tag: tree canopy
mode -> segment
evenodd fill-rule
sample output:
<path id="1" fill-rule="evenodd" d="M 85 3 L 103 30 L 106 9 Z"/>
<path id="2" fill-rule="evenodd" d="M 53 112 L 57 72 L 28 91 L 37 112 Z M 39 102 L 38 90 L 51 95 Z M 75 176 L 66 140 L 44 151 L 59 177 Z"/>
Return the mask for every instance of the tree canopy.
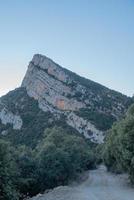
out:
<path id="1" fill-rule="evenodd" d="M 103 156 L 105 164 L 107 165 L 108 169 L 117 172 L 121 172 L 123 171 L 128 173 L 130 177 L 131 182 L 134 183 L 134 105 L 132 105 L 129 109 L 127 113 L 126 112 L 126 117 L 122 120 L 114 125 L 110 131 L 106 140 L 106 142 L 104 146 Z"/>

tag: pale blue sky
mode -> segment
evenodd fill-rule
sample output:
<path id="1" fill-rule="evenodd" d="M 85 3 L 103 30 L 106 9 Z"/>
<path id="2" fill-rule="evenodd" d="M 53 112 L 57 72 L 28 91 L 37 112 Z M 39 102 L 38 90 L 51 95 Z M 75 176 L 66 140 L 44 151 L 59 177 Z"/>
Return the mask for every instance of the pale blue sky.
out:
<path id="1" fill-rule="evenodd" d="M 0 0 L 0 95 L 1 95 L 14 88 L 19 86 L 26 71 L 28 63 L 35 53 L 41 53 L 51 58 L 61 65 L 79 74 L 113 89 L 117 90 L 128 95 L 132 95 L 134 92 L 134 15 L 134 0 Z"/>

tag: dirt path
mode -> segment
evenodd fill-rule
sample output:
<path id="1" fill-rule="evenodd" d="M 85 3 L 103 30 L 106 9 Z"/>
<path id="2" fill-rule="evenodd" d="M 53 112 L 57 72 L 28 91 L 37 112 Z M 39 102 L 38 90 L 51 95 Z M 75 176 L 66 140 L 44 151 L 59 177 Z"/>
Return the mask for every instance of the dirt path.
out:
<path id="1" fill-rule="evenodd" d="M 100 166 L 100 168 L 96 170 L 90 171 L 89 176 L 87 180 L 80 184 L 76 184 L 72 186 L 63 186 L 56 188 L 50 192 L 46 194 L 42 195 L 38 195 L 37 197 L 32 198 L 32 200 L 134 200 L 134 189 L 130 188 L 127 184 L 127 179 L 123 176 L 116 176 L 112 174 L 106 172 L 106 170 L 104 166 Z"/>

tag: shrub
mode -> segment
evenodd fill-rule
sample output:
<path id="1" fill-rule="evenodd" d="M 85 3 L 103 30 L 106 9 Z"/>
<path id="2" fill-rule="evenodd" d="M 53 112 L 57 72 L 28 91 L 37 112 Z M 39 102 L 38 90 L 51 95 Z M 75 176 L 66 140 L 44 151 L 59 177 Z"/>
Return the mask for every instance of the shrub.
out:
<path id="1" fill-rule="evenodd" d="M 123 171 L 127 172 L 130 176 L 130 179 L 133 184 L 134 182 L 134 137 L 134 104 L 128 111 L 126 116 L 125 119 L 124 119 L 113 126 L 106 140 L 106 142 L 104 146 L 104 150 L 103 155 L 105 164 L 107 165 L 109 170 L 113 170 L 117 172 L 121 172 Z"/>

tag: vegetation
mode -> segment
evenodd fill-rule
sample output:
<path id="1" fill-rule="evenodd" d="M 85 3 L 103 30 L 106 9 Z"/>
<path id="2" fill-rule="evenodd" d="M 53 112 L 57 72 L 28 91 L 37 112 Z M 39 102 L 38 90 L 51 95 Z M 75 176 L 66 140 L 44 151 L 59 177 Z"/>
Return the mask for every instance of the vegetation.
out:
<path id="1" fill-rule="evenodd" d="M 39 110 L 38 101 L 28 96 L 25 88 L 19 88 L 10 92 L 6 96 L 1 97 L 0 109 L 6 106 L 8 110 L 15 114 L 19 114 L 23 121 L 23 127 L 19 130 L 13 130 L 12 126 L 11 124 L 3 125 L 0 119 L 0 132 L 4 134 L 0 134 L 0 138 L 10 142 L 14 145 L 19 145 L 17 144 L 29 146 L 34 149 L 38 140 L 43 138 L 43 131 L 48 128 L 51 128 L 57 125 L 67 130 L 70 134 L 77 133 L 77 131 L 67 125 L 66 120 L 64 116 L 57 120 L 53 114 L 49 112 L 43 112 L 40 108 Z M 117 102 L 125 107 L 121 107 L 122 110 L 119 115 L 124 113 L 124 111 L 132 101 L 132 99 L 120 94 L 115 92 L 115 93 L 100 85 L 91 81 L 78 76 L 72 73 L 67 75 L 71 76 L 73 80 L 74 79 L 72 88 L 78 84 L 78 83 L 82 84 L 86 87 L 87 91 L 84 96 L 81 95 L 81 91 L 76 92 L 74 97 L 78 100 L 84 101 L 83 98 L 90 99 L 89 105 L 85 109 L 81 109 L 76 113 L 80 116 L 90 121 L 99 129 L 103 131 L 110 129 L 112 125 L 116 118 L 111 115 L 112 106 L 113 104 L 115 108 Z M 97 99 L 99 94 L 101 98 Z"/>
<path id="2" fill-rule="evenodd" d="M 8 94 L 2 97 L 2 101 L 5 106 L 12 112 L 20 115 L 23 121 L 23 125 L 21 129 L 22 130 L 13 130 L 12 125 L 8 124 L 7 125 L 3 125 L 0 119 L 0 133 L 5 130 L 7 134 L 0 134 L 0 138 L 7 141 L 7 140 L 13 144 L 13 145 L 18 146 L 18 144 L 23 145 L 25 145 L 34 149 L 36 145 L 38 140 L 42 140 L 44 130 L 48 128 L 52 128 L 56 125 L 61 127 L 66 130 L 69 134 L 73 134 L 78 135 L 78 132 L 74 129 L 67 125 L 66 120 L 64 115 L 62 115 L 60 119 L 55 119 L 54 115 L 52 113 L 48 112 L 43 112 L 38 106 L 38 102 L 32 98 L 28 96 L 25 88 L 19 88 L 14 91 L 9 92 Z"/>
<path id="3" fill-rule="evenodd" d="M 12 150 L 13 150 L 9 143 L 8 143 L 4 141 L 0 140 L 0 199 L 2 200 L 6 200 L 13 199 L 15 200 L 19 198 L 19 195 L 16 189 L 16 178 L 18 174 L 17 170 L 16 169 L 16 165 Z"/>
<path id="4" fill-rule="evenodd" d="M 10 143 L 0 140 L 0 196 L 2 200 L 14 200 L 23 199 L 27 196 L 32 196 L 40 192 L 44 192 L 45 190 L 63 184 L 61 185 L 67 184 L 69 180 L 76 178 L 78 174 L 85 170 L 95 167 L 95 157 L 92 150 L 84 138 L 74 135 L 69 134 L 59 127 L 53 127 L 45 130 L 42 140 L 38 141 L 38 143 L 36 147 L 32 149 L 23 145 L 16 147 L 12 147 Z"/>
<path id="5" fill-rule="evenodd" d="M 132 105 L 128 111 L 125 118 L 121 121 L 115 124 L 110 131 L 105 143 L 104 148 L 103 155 L 104 161 L 107 166 L 109 170 L 116 172 L 122 172 L 124 171 L 128 173 L 130 177 L 131 182 L 134 184 L 134 105 Z"/>
<path id="6" fill-rule="evenodd" d="M 14 113 L 18 113 L 21 117 L 23 121 L 23 125 L 21 129 L 22 130 L 13 130 L 11 125 L 5 126 L 1 124 L 0 125 L 0 131 L 2 131 L 6 129 L 8 133 L 8 138 L 5 134 L 5 136 L 0 136 L 3 139 L 5 139 L 16 145 L 20 144 L 23 145 L 31 146 L 32 148 L 36 146 L 36 142 L 42 137 L 44 129 L 52 126 L 53 117 L 51 113 L 47 112 L 48 113 L 44 113 L 38 106 L 38 102 L 32 98 L 28 96 L 26 91 L 25 88 L 19 88 L 14 91 L 9 92 L 7 95 L 2 97 L 2 101 L 4 105 L 6 105 L 9 110 Z"/>
<path id="7" fill-rule="evenodd" d="M 96 99 L 99 94 L 101 98 L 101 101 L 99 98 L 99 104 L 102 104 L 99 106 L 105 107 L 103 108 L 108 108 L 110 106 L 115 104 L 116 102 L 116 101 L 124 105 L 127 109 L 130 106 L 133 101 L 132 98 L 126 96 L 116 91 L 110 89 L 98 83 L 88 79 L 80 76 L 75 73 L 72 72 L 64 68 L 62 68 L 69 77 L 73 80 L 72 83 L 69 83 L 67 84 L 73 88 L 74 88 L 79 84 L 85 87 L 87 91 L 86 93 L 88 94 L 87 97 L 88 98 L 89 98 L 89 94 L 93 94 L 93 95 Z M 56 66 L 60 67 L 59 65 Z M 93 99 L 90 100 L 93 101 Z"/>
<path id="8" fill-rule="evenodd" d="M 28 196 L 32 196 L 38 193 L 43 192 L 47 189 L 60 185 L 65 185 L 72 179 L 76 178 L 78 174 L 85 170 L 94 168 L 96 164 L 101 162 L 100 153 L 103 149 L 102 146 L 97 147 L 95 152 L 94 150 L 96 146 L 85 140 L 84 138 L 80 137 L 77 131 L 67 125 L 64 114 L 60 119 L 56 120 L 54 115 L 49 112 L 46 113 L 39 109 L 37 101 L 28 96 L 25 88 L 19 88 L 14 91 L 9 93 L 1 98 L 2 106 L 7 107 L 12 113 L 20 115 L 23 121 L 23 125 L 21 130 L 14 130 L 10 124 L 4 125 L 3 126 L 0 120 L 0 132 L 4 132 L 0 136 L 0 200 L 18 200 L 23 199 Z M 118 171 L 127 170 L 130 175 L 132 182 L 134 182 L 134 149 L 133 142 L 134 108 L 132 107 L 129 111 L 126 118 L 118 124 L 113 127 L 107 139 L 103 153 L 105 162 L 109 169 Z M 89 109 L 81 109 L 77 114 L 90 121 L 100 130 L 106 130 L 111 127 L 111 125 L 115 119 L 110 114 L 106 115 L 98 112 L 98 110 L 112 109 L 111 107 L 116 100 L 126 108 L 130 104 L 132 100 L 124 96 L 119 93 L 113 92 L 98 84 L 70 73 L 68 72 L 74 80 L 70 86 L 73 88 L 80 83 L 84 85 L 87 89 L 87 94 L 92 93 Z M 75 93 L 75 99 L 81 99 L 81 93 Z M 95 98 L 98 94 L 102 97 L 99 101 Z M 90 97 L 87 95 L 86 99 Z"/>
<path id="9" fill-rule="evenodd" d="M 81 117 L 82 117 L 87 120 L 91 121 L 99 130 L 101 130 L 105 131 L 111 128 L 111 125 L 117 120 L 111 115 L 110 115 L 103 113 L 99 113 L 99 111 L 98 111 L 87 109 L 83 108 L 85 109 L 80 109 L 80 111 L 75 112 Z"/>

